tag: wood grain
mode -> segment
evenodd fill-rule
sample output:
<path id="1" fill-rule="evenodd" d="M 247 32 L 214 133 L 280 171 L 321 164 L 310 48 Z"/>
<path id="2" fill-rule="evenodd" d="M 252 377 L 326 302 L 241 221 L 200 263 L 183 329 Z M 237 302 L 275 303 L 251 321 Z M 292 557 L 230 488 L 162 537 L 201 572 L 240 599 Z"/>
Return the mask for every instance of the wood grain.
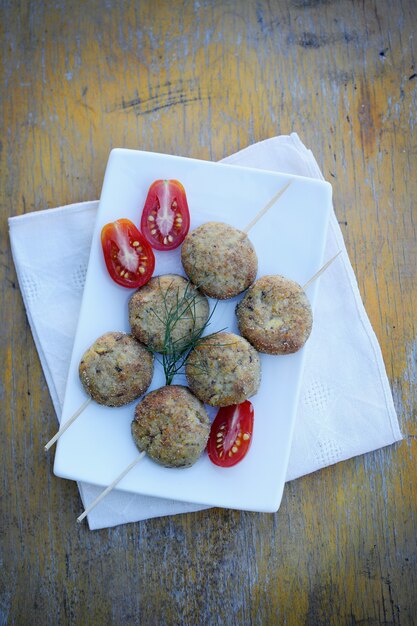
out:
<path id="1" fill-rule="evenodd" d="M 416 200 L 417 139 L 415 33 L 417 6 L 413 0 L 264 0 L 134 1 L 62 0 L 38 2 L 2 0 L 0 4 L 1 61 L 0 162 L 1 345 L 3 364 L 0 390 L 3 415 L 0 425 L 2 453 L 1 484 L 0 624 L 342 624 L 416 624 L 417 607 L 416 338 L 417 289 Z M 345 462 L 288 484 L 278 514 L 266 515 L 217 510 L 154 520 L 92 533 L 74 523 L 81 507 L 76 485 L 52 476 L 52 457 L 44 456 L 42 444 L 55 432 L 55 417 L 24 311 L 11 258 L 6 221 L 8 216 L 98 197 L 109 149 L 122 146 L 216 160 L 253 142 L 294 130 L 313 151 L 326 177 L 333 183 L 335 206 L 366 308 L 382 349 L 405 439 L 403 443 Z"/>

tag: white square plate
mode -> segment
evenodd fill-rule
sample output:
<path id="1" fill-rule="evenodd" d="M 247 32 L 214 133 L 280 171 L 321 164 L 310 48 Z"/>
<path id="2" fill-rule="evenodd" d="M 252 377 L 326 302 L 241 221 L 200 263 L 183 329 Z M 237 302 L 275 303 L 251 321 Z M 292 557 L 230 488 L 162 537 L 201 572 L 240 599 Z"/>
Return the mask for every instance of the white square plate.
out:
<path id="1" fill-rule="evenodd" d="M 87 398 L 77 375 L 82 354 L 99 336 L 108 331 L 129 331 L 127 304 L 133 292 L 117 285 L 109 278 L 103 258 L 99 234 L 104 224 L 125 216 L 138 225 L 149 186 L 155 179 L 172 178 L 181 180 L 186 190 L 191 216 L 191 229 L 209 220 L 223 221 L 242 230 L 290 178 L 293 182 L 278 201 L 251 230 L 249 236 L 257 251 L 259 262 L 258 276 L 266 274 L 282 274 L 304 285 L 323 263 L 323 254 L 331 201 L 331 185 L 321 181 L 260 170 L 146 152 L 118 149 L 111 151 L 106 171 L 94 233 L 85 286 L 68 378 L 62 417 L 63 424 Z M 118 484 L 118 489 L 136 493 L 216 506 L 273 513 L 278 510 L 285 480 L 304 361 L 304 349 L 295 354 L 283 356 L 261 355 L 262 381 L 258 394 L 251 399 L 256 414 L 251 448 L 242 462 L 231 468 L 223 469 L 212 464 L 205 453 L 193 467 L 185 469 L 166 469 L 145 458 Z M 136 403 L 119 408 L 107 408 L 92 402 L 59 440 L 53 470 L 58 477 L 87 482 L 105 487 L 139 454 L 129 431 Z M 232 332 L 238 332 L 234 311 L 238 298 L 219 302 L 207 333 L 226 327 Z M 156 252 L 155 275 L 167 273 L 183 273 L 179 249 L 169 252 Z M 161 367 L 157 363 L 150 391 L 164 384 Z M 317 280 L 307 290 L 313 308 L 317 289 Z M 185 384 L 185 377 L 177 377 L 178 384 Z M 210 417 L 217 412 L 209 409 Z"/>

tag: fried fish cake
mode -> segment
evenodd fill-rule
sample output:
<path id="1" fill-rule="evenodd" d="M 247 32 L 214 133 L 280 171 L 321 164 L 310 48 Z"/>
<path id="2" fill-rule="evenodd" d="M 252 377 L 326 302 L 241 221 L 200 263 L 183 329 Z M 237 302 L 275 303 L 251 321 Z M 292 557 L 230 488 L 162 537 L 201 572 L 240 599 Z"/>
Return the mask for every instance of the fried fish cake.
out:
<path id="1" fill-rule="evenodd" d="M 144 286 L 134 293 L 129 302 L 129 321 L 133 335 L 140 341 L 157 352 L 170 352 L 180 350 L 183 345 L 189 343 L 201 330 L 206 324 L 209 314 L 209 306 L 207 298 L 189 281 L 181 276 L 173 274 L 155 276 Z"/>
<path id="2" fill-rule="evenodd" d="M 187 275 L 193 283 L 197 285 L 201 291 L 212 298 L 221 299 L 232 298 L 245 290 L 252 284 L 256 277 L 258 265 L 257 256 L 254 247 L 244 232 L 224 223 L 216 222 L 207 222 L 188 234 L 182 246 L 181 255 L 182 264 Z"/>
<path id="3" fill-rule="evenodd" d="M 188 383 L 194 394 L 202 401 L 213 406 L 227 406 L 240 403 L 256 393 L 259 387 L 261 378 L 261 368 L 259 355 L 246 339 L 232 333 L 220 332 L 208 336 L 202 339 L 188 357 L 185 370 Z"/>
<path id="4" fill-rule="evenodd" d="M 210 422 L 204 406 L 191 392 L 188 388 L 176 385 L 162 387 L 147 394 L 137 406 L 131 428 L 132 436 L 139 450 L 144 451 L 156 462 L 167 467 L 188 467 L 194 464 L 202 454 L 206 446 L 210 430 Z"/>
<path id="5" fill-rule="evenodd" d="M 153 357 L 146 348 L 131 335 L 121 332 L 109 332 L 98 338 L 88 349 L 84 354 L 79 365 L 79 376 L 85 390 L 97 403 L 114 407 L 124 405 L 133 401 L 143 394 L 148 388 L 151 382 L 154 368 L 153 363 Z"/>
<path id="6" fill-rule="evenodd" d="M 278 355 L 293 353 L 297 351 L 305 344 L 312 330 L 313 317 L 310 303 L 305 293 L 299 284 L 280 275 L 262 276 L 251 286 L 236 308 L 239 329 L 241 333 L 259 352 Z"/>

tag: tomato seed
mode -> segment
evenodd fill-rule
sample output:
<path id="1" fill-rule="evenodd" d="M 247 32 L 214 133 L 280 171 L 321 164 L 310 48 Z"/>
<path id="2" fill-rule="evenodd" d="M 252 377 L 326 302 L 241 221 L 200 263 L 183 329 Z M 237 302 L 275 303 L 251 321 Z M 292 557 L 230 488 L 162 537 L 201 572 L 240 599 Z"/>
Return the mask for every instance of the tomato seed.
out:
<path id="1" fill-rule="evenodd" d="M 236 453 L 238 450 L 239 449 L 235 446 L 233 446 L 232 449 L 232 453 Z"/>
<path id="2" fill-rule="evenodd" d="M 156 229 L 152 229 L 151 232 L 152 235 L 155 235 L 157 231 Z"/>
<path id="3" fill-rule="evenodd" d="M 140 274 L 144 274 L 145 272 L 145 268 L 142 266 L 139 267 L 139 272 Z"/>
<path id="4" fill-rule="evenodd" d="M 138 241 L 134 241 L 132 244 L 133 247 L 137 247 L 139 246 L 139 242 Z"/>
<path id="5" fill-rule="evenodd" d="M 250 439 L 250 435 L 246 433 L 244 433 L 243 436 L 243 440 L 246 441 Z"/>
<path id="6" fill-rule="evenodd" d="M 154 216 L 153 215 L 149 215 L 148 217 L 148 221 L 152 221 L 151 222 L 155 220 Z"/>

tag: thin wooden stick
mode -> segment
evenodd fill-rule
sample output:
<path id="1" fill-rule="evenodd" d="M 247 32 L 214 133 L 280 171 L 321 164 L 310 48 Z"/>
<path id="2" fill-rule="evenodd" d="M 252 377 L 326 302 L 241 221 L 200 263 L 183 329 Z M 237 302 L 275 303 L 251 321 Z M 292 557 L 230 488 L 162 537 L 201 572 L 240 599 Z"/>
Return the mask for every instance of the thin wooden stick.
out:
<path id="1" fill-rule="evenodd" d="M 287 182 L 267 204 L 264 208 L 260 210 L 247 226 L 242 231 L 247 234 L 259 220 L 275 203 L 284 193 L 288 188 L 292 182 L 291 180 Z"/>
<path id="2" fill-rule="evenodd" d="M 70 419 L 66 421 L 55 435 L 51 439 L 45 446 L 46 451 L 55 443 L 74 421 L 78 418 L 81 413 L 85 410 L 92 400 L 91 398 L 88 398 L 79 408 L 73 415 Z"/>
<path id="3" fill-rule="evenodd" d="M 305 291 L 307 287 L 319 277 L 334 261 L 337 257 L 341 254 L 342 250 L 339 250 L 335 256 L 333 257 L 322 266 L 307 282 L 303 287 L 304 292 Z"/>
<path id="4" fill-rule="evenodd" d="M 114 488 L 131 469 L 143 459 L 146 454 L 146 451 L 143 451 L 133 462 L 129 464 L 121 474 L 103 491 L 99 495 L 85 510 L 77 519 L 77 522 L 80 523 L 103 498 Z"/>

